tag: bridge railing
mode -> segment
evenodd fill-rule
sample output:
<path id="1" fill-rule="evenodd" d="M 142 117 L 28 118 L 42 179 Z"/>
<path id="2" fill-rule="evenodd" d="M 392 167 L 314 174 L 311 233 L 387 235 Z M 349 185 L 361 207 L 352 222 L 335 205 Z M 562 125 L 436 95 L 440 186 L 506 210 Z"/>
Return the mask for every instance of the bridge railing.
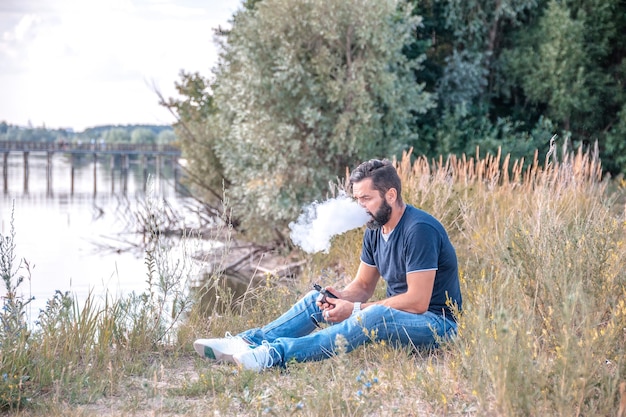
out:
<path id="1" fill-rule="evenodd" d="M 17 152 L 42 152 L 87 153 L 105 153 L 128 154 L 150 154 L 173 155 L 180 155 L 181 151 L 176 147 L 171 145 L 153 144 L 141 144 L 107 143 L 87 142 L 83 143 L 75 142 L 46 142 L 24 141 L 0 141 L 0 153 Z"/>

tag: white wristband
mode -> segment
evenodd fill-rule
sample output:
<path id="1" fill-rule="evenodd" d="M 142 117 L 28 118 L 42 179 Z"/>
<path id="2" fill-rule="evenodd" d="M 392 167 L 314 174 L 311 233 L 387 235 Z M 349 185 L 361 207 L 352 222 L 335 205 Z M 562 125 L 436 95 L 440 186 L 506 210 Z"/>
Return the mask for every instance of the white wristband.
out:
<path id="1" fill-rule="evenodd" d="M 361 302 L 354 302 L 354 304 L 352 314 L 354 314 L 360 311 L 361 311 Z"/>

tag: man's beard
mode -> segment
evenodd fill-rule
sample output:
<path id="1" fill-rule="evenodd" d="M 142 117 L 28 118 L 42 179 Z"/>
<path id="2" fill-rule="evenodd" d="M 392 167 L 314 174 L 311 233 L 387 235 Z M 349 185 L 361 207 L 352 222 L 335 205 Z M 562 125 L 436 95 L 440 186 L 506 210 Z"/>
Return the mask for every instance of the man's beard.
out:
<path id="1" fill-rule="evenodd" d="M 381 206 L 381 207 L 377 210 L 375 214 L 370 214 L 373 218 L 367 222 L 367 227 L 370 229 L 375 230 L 379 229 L 389 221 L 391 216 L 392 210 L 391 206 L 384 199 Z"/>

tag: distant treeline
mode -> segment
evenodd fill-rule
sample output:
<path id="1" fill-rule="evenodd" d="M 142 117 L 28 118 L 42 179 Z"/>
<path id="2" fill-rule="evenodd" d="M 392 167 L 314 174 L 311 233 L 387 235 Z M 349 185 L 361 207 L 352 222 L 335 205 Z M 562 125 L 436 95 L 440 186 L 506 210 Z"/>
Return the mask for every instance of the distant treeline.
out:
<path id="1" fill-rule="evenodd" d="M 49 129 L 45 127 L 25 127 L 8 124 L 4 121 L 0 121 L 0 141 L 63 142 L 89 142 L 94 141 L 100 143 L 133 143 L 170 144 L 175 142 L 176 138 L 171 125 L 107 125 L 88 128 L 81 132 L 75 132 L 70 129 Z"/>

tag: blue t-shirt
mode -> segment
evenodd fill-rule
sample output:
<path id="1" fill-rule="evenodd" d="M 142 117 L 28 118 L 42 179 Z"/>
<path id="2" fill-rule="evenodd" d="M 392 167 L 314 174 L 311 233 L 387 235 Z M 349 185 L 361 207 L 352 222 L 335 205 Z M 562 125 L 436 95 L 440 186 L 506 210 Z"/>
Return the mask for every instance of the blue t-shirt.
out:
<path id="1" fill-rule="evenodd" d="M 387 241 L 383 238 L 381 229 L 373 230 L 368 229 L 364 234 L 361 257 L 361 261 L 368 265 L 376 267 L 387 284 L 387 297 L 407 292 L 407 282 L 406 277 L 408 273 L 421 271 L 436 270 L 434 285 L 428 311 L 455 320 L 447 303 L 448 299 L 461 310 L 462 302 L 458 273 L 458 267 L 456 253 L 444 228 L 439 221 L 430 214 L 407 204 L 405 211 L 399 222 L 389 236 Z"/>

